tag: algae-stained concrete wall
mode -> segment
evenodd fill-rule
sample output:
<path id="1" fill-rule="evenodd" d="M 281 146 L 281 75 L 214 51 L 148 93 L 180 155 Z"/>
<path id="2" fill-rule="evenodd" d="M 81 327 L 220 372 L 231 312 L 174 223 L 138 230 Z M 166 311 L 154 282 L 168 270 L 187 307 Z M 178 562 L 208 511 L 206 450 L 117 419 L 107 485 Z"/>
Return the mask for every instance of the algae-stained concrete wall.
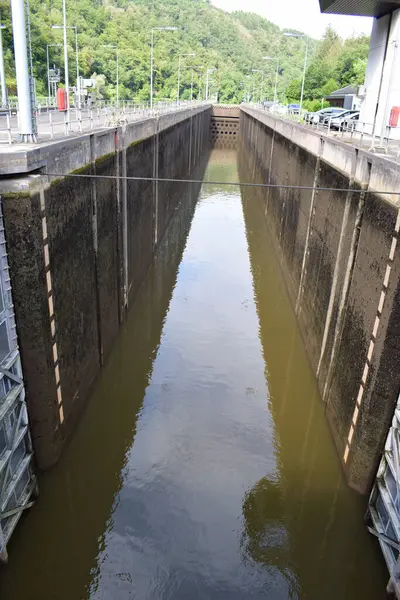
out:
<path id="1" fill-rule="evenodd" d="M 171 117 L 166 123 L 154 118 L 151 123 L 136 124 L 133 132 L 127 127 L 95 133 L 83 142 L 86 149 L 79 156 L 78 168 L 69 176 L 26 175 L 3 182 L 1 188 L 17 325 L 36 457 L 39 467 L 48 468 L 58 460 L 65 442 L 73 431 L 96 378 L 111 349 L 127 310 L 137 294 L 172 215 L 186 197 L 184 184 L 136 179 L 126 180 L 124 176 L 142 178 L 183 178 L 188 176 L 207 146 L 210 114 L 208 110 L 197 110 L 178 120 Z M 53 163 L 47 172 L 55 173 L 56 168 L 62 170 Z M 64 164 L 71 166 L 69 157 Z"/>
<path id="2" fill-rule="evenodd" d="M 391 420 L 400 387 L 400 301 L 398 236 L 400 227 L 399 196 L 387 193 L 399 189 L 400 168 L 389 161 L 358 150 L 292 123 L 288 123 L 252 108 L 244 108 L 241 115 L 241 159 L 249 165 L 256 181 L 284 186 L 258 190 L 256 201 L 262 203 L 264 214 L 269 226 L 312 367 L 315 373 L 335 442 L 350 485 L 361 492 L 368 492 L 373 479 Z"/>

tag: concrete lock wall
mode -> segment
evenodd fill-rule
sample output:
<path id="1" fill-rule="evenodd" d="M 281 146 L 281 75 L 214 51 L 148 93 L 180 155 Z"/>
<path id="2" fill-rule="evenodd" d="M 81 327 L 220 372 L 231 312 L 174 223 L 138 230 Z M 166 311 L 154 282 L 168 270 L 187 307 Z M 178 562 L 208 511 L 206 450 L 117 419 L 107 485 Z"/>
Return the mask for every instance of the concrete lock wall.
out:
<path id="1" fill-rule="evenodd" d="M 4 211 L 14 301 L 34 447 L 38 466 L 46 469 L 57 462 L 66 441 L 73 431 L 95 380 L 111 349 L 127 310 L 138 291 L 169 221 L 185 192 L 184 184 L 156 182 L 143 179 L 127 180 L 124 176 L 151 178 L 183 178 L 189 175 L 208 143 L 210 109 L 205 106 L 83 136 L 49 145 L 22 154 L 9 167 L 14 176 L 1 182 L 0 190 Z M 16 171 L 28 172 L 32 167 L 43 172 L 16 177 Z M 93 174 L 107 178 L 81 177 Z"/>
<path id="2" fill-rule="evenodd" d="M 273 117 L 260 110 L 244 107 L 241 113 L 241 161 L 245 161 L 252 170 L 255 181 L 303 188 L 259 188 L 254 200 L 260 203 L 270 229 L 311 364 L 317 380 L 333 435 L 349 484 L 363 494 L 370 489 L 390 424 L 400 387 L 400 260 L 397 246 L 400 226 L 399 197 L 388 193 L 399 190 L 400 170 L 396 164 L 288 122 Z"/>

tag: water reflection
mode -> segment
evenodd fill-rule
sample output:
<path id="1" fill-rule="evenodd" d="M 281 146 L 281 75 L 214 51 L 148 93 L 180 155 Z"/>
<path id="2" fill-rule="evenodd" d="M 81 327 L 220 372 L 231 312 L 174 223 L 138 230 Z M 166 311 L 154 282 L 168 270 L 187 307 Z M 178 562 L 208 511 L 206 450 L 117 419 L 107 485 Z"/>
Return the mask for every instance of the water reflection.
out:
<path id="1" fill-rule="evenodd" d="M 247 545 L 252 557 L 260 562 L 269 562 L 271 554 L 269 545 L 264 561 L 265 539 L 274 538 L 276 560 L 290 581 L 290 597 L 335 599 L 339 598 L 383 598 L 386 575 L 377 546 L 367 533 L 363 523 L 365 501 L 350 490 L 345 484 L 318 393 L 315 381 L 306 357 L 293 312 L 275 255 L 272 239 L 264 218 L 266 191 L 242 188 L 242 201 L 262 344 L 269 390 L 269 408 L 275 424 L 275 443 L 279 478 L 261 478 L 244 497 L 243 508 Z M 240 154 L 238 162 L 241 181 L 251 181 L 254 166 L 249 155 Z"/>
<path id="2" fill-rule="evenodd" d="M 10 562 L 0 573 L 0 600 L 76 600 L 89 597 L 91 584 L 96 581 L 100 567 L 97 556 L 105 547 L 105 535 L 113 528 L 113 515 L 119 503 L 119 494 L 127 475 L 128 453 L 137 432 L 137 421 L 142 409 L 142 401 L 151 377 L 153 362 L 159 348 L 163 324 L 171 298 L 199 191 L 198 184 L 180 187 L 181 200 L 156 260 L 139 292 L 134 305 L 95 387 L 93 394 L 76 432 L 59 465 L 42 475 L 40 483 L 40 501 L 27 513 L 14 534 L 10 546 Z M 205 165 L 204 160 L 194 178 L 203 176 Z M 125 575 L 118 577 L 122 585 Z"/>
<path id="3" fill-rule="evenodd" d="M 99 381 L 82 422 L 60 465 L 42 478 L 42 499 L 24 520 L 10 547 L 11 563 L 0 576 L 1 599 L 114 600 L 180 600 L 307 599 L 376 600 L 383 596 L 384 580 L 379 558 L 363 526 L 361 501 L 345 486 L 313 378 L 265 225 L 262 195 L 221 185 L 203 186 L 185 248 L 186 237 L 196 198 L 196 190 L 182 200 L 169 233 Z M 205 176 L 210 181 L 230 181 L 238 178 L 235 153 L 215 150 Z M 246 162 L 242 155 L 239 162 L 241 178 L 249 180 Z"/>

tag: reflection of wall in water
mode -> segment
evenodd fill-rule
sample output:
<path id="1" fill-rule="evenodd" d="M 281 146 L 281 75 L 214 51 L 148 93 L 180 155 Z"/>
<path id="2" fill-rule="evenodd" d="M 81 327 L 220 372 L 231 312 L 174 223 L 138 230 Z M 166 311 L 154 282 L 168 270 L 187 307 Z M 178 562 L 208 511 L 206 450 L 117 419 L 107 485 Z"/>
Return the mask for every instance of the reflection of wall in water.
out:
<path id="1" fill-rule="evenodd" d="M 333 436 L 349 485 L 363 493 L 370 490 L 396 403 L 400 386 L 400 350 L 396 341 L 400 335 L 400 321 L 398 317 L 400 302 L 398 235 L 400 226 L 400 211 L 394 201 L 376 192 L 362 190 L 378 185 L 388 191 L 395 191 L 395 165 L 369 153 L 359 153 L 355 148 L 277 119 L 260 110 L 244 107 L 241 113 L 241 142 L 251 162 L 252 175 L 256 181 L 272 184 L 265 197 L 264 217 L 268 223 L 290 297 L 294 306 L 308 356 L 320 390 Z"/>
<path id="2" fill-rule="evenodd" d="M 319 598 L 329 599 L 361 597 L 364 589 L 366 599 L 371 590 L 380 590 L 382 586 L 375 547 L 363 525 L 363 501 L 346 485 L 333 444 L 316 383 L 299 334 L 296 319 L 278 263 L 271 232 L 264 217 L 267 189 L 242 187 L 241 191 L 249 252 L 269 393 L 269 409 L 274 419 L 276 436 L 275 443 L 278 467 L 278 473 L 273 480 L 262 479 L 245 494 L 243 501 L 244 537 L 242 546 L 254 561 L 267 567 L 271 563 L 278 569 L 295 597 L 314 598 L 316 589 L 320 591 Z M 239 153 L 238 160 L 240 182 L 253 182 L 254 161 L 247 153 Z M 372 566 L 367 572 L 358 570 L 358 562 Z M 360 557 L 360 546 L 364 550 Z"/>
<path id="3" fill-rule="evenodd" d="M 137 421 L 160 343 L 163 325 L 169 306 L 199 193 L 200 183 L 187 184 L 175 183 L 173 190 L 174 201 L 178 207 L 167 226 L 156 256 L 142 284 L 101 376 L 96 383 L 92 395 L 76 432 L 57 467 L 44 473 L 40 501 L 22 525 L 17 554 L 2 575 L 2 585 L 5 591 L 11 589 L 15 598 L 25 597 L 28 580 L 32 598 L 40 598 L 44 589 L 51 589 L 53 585 L 52 563 L 43 568 L 43 556 L 53 556 L 55 572 L 74 573 L 65 579 L 62 591 L 58 590 L 58 597 L 65 599 L 86 597 L 88 587 L 93 578 L 98 552 L 102 547 L 115 506 L 115 501 L 122 484 L 127 451 L 134 442 Z M 202 179 L 205 168 L 206 155 L 190 175 L 195 179 Z M 77 532 L 79 532 L 79 562 L 76 561 Z M 37 532 L 40 532 L 41 553 L 37 552 Z M 24 577 L 19 576 L 23 567 Z"/>

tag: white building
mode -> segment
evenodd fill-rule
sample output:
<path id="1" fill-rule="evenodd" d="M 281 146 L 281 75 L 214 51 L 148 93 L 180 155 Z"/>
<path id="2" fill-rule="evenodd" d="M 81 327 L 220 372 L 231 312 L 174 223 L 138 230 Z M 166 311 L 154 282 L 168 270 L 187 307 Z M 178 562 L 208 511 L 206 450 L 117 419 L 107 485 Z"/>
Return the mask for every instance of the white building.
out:
<path id="1" fill-rule="evenodd" d="M 393 108 L 398 106 L 400 111 L 400 0 L 383 1 L 379 0 L 319 0 L 321 12 L 375 17 L 373 24 L 365 81 L 365 85 L 359 90 L 362 101 L 361 106 L 360 123 L 364 123 L 365 130 L 368 134 L 374 132 L 379 135 L 396 139 L 400 139 L 400 116 L 399 114 L 397 126 L 390 126 L 390 116 Z"/>

